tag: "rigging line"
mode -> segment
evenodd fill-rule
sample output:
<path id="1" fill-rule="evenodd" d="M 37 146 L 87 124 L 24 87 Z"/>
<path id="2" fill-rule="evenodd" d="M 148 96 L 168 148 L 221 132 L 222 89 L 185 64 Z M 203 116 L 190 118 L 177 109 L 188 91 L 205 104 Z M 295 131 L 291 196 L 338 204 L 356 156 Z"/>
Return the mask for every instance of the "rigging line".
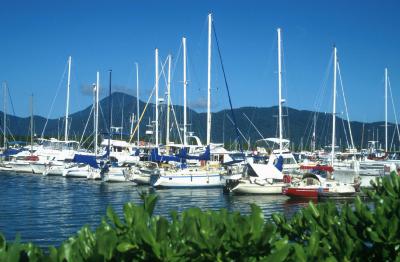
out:
<path id="1" fill-rule="evenodd" d="M 177 130 L 180 142 L 183 143 L 181 135 L 179 131 L 179 126 L 177 120 L 177 119 L 174 108 L 174 104 L 172 102 L 172 98 L 171 93 L 170 93 L 169 97 L 168 97 L 173 115 L 174 119 L 176 123 Z M 175 62 L 174 69 L 175 71 L 176 67 L 176 64 L 178 60 L 178 58 Z M 165 78 L 165 73 L 162 66 L 162 71 L 164 75 L 164 80 Z M 182 44 L 181 45 L 178 51 L 180 51 Z M 171 127 L 171 131 L 172 129 L 174 127 Z M 172 60 L 172 55 L 171 58 Z M 177 52 L 179 53 L 181 52 Z M 179 56 L 178 57 L 179 59 Z M 172 81 L 171 82 L 172 84 Z M 167 102 L 168 104 L 168 101 Z"/>
<path id="2" fill-rule="evenodd" d="M 252 125 L 248 126 L 247 130 L 246 135 L 250 137 L 251 126 Z M 252 118 L 253 120 L 254 118 L 254 112 Z M 244 112 L 243 114 L 245 116 L 246 116 Z"/>
<path id="3" fill-rule="evenodd" d="M 283 72 L 286 74 L 283 74 L 283 79 L 282 84 L 284 89 L 285 95 L 285 105 L 288 100 L 288 83 L 287 76 L 286 71 L 287 73 L 286 66 L 286 55 L 283 42 L 285 40 L 281 39 L 282 58 L 283 70 Z M 284 121 L 283 119 L 282 128 L 283 134 L 285 134 L 286 132 L 288 139 L 290 136 L 290 129 L 289 114 L 289 110 L 287 106 L 283 106 L 282 104 L 282 110 L 286 109 L 286 113 L 287 121 L 286 120 L 287 125 L 287 129 L 285 129 Z"/>
<path id="4" fill-rule="evenodd" d="M 7 125 L 6 130 L 8 130 L 8 134 L 11 135 L 12 140 L 15 142 L 16 140 L 9 127 Z"/>
<path id="5" fill-rule="evenodd" d="M 12 109 L 14 115 L 16 115 L 15 112 L 12 98 L 11 97 L 10 90 L 8 85 L 6 85 L 7 89 L 7 94 L 8 92 L 9 99 Z"/>
<path id="6" fill-rule="evenodd" d="M 173 114 L 176 126 L 177 131 L 179 138 L 181 144 L 183 144 L 183 142 L 180 131 L 179 130 L 179 123 L 178 125 L 176 114 L 173 106 L 171 102 L 171 110 Z M 171 128 L 172 130 L 172 127 Z"/>
<path id="7" fill-rule="evenodd" d="M 346 128 L 345 124 L 344 123 L 344 119 L 341 117 L 343 128 L 346 142 L 348 149 L 350 146 L 348 139 Z"/>
<path id="8" fill-rule="evenodd" d="M 355 148 L 353 138 L 352 133 L 349 116 L 347 104 L 345 95 L 344 90 L 343 84 L 340 67 L 340 64 L 341 63 L 337 62 L 337 66 L 340 83 L 341 87 L 344 104 L 346 113 L 347 121 L 349 132 L 350 139 L 352 148 Z"/>
<path id="9" fill-rule="evenodd" d="M 109 126 L 107 120 L 108 119 L 106 119 L 104 114 L 100 103 L 99 102 L 99 107 L 101 116 L 104 124 L 103 126 L 105 126 L 105 131 L 107 131 L 107 133 L 111 133 L 108 127 Z"/>
<path id="10" fill-rule="evenodd" d="M 391 152 L 394 144 L 394 140 L 396 133 L 397 132 L 393 132 L 391 141 L 390 146 L 389 152 L 390 150 Z"/>
<path id="11" fill-rule="evenodd" d="M 41 134 L 41 138 L 43 139 L 45 130 L 47 126 L 49 119 L 51 113 L 52 113 L 54 106 L 55 101 L 57 97 L 61 87 L 61 85 L 63 81 L 64 80 L 68 65 L 68 61 L 65 66 L 64 71 L 60 80 L 56 91 L 56 95 L 55 95 L 51 104 L 51 106 L 48 114 L 46 118 L 46 121 Z"/>
<path id="12" fill-rule="evenodd" d="M 395 108 L 394 99 L 393 97 L 391 85 L 389 75 L 388 77 L 388 82 L 389 88 L 391 99 L 393 109 L 395 118 L 396 128 L 399 140 L 400 143 L 400 132 L 398 124 L 397 115 Z"/>
<path id="13" fill-rule="evenodd" d="M 81 144 L 83 140 L 85 134 L 89 121 L 90 119 L 91 121 L 91 118 L 94 107 L 92 107 L 90 111 L 90 113 L 88 117 L 88 121 L 87 119 L 83 132 L 81 136 L 81 141 L 80 139 L 79 144 Z"/>
<path id="14" fill-rule="evenodd" d="M 242 132 L 241 133 L 240 129 L 237 128 L 239 133 L 244 140 L 245 141 L 248 143 L 247 139 L 246 138 Z M 228 114 L 227 116 L 228 120 L 232 123 L 235 128 L 235 124 L 234 122 L 229 116 Z M 238 139 L 237 137 L 235 140 Z M 248 146 L 250 146 L 249 143 Z"/>
<path id="15" fill-rule="evenodd" d="M 310 126 L 310 130 L 312 130 L 313 122 L 314 115 L 316 115 L 316 121 L 318 122 L 319 113 L 322 102 L 326 92 L 329 73 L 331 70 L 333 58 L 333 52 L 332 52 L 325 71 L 324 77 L 322 79 L 322 87 L 317 94 L 316 98 L 314 101 L 313 107 L 314 111 L 314 114 L 311 114 L 307 122 L 305 131 L 303 135 L 304 136 L 308 129 L 308 126 Z"/>
<path id="16" fill-rule="evenodd" d="M 178 54 L 177 57 L 174 62 L 173 65 L 172 69 L 174 69 L 171 72 L 171 79 L 174 79 L 174 75 L 176 71 L 177 67 L 178 61 L 180 61 L 181 54 L 182 52 L 181 53 L 182 45 L 182 41 L 179 46 L 177 54 Z M 173 60 L 175 59 L 172 59 L 172 56 L 171 59 Z"/>
<path id="17" fill-rule="evenodd" d="M 142 113 L 139 119 L 131 136 L 130 137 L 129 142 L 130 144 L 137 130 L 139 125 L 141 122 L 145 112 L 146 112 L 146 111 L 154 92 L 155 92 L 155 85 L 154 85 L 150 95 L 143 110 L 142 109 Z M 156 77 L 160 78 L 161 74 L 160 72 L 159 75 Z"/>
<path id="18" fill-rule="evenodd" d="M 166 64 L 168 61 L 168 56 L 164 62 L 164 63 L 165 64 L 161 63 L 161 70 L 160 74 L 163 76 L 164 82 L 166 86 L 168 85 L 167 80 L 167 79 L 164 68 L 165 68 Z"/>
<path id="19" fill-rule="evenodd" d="M 248 121 L 250 122 L 251 126 L 252 126 L 254 127 L 256 131 L 260 136 L 263 140 L 265 139 L 261 133 L 254 124 L 248 117 L 244 112 L 243 114 Z"/>
<path id="20" fill-rule="evenodd" d="M 239 130 L 237 124 L 237 123 L 234 112 L 233 111 L 233 107 L 229 89 L 226 76 L 221 53 L 220 49 L 215 26 L 215 23 L 212 23 L 213 30 L 216 43 L 219 56 L 220 60 L 220 62 L 224 78 L 224 80 L 228 96 L 230 106 L 231 110 L 231 113 L 235 127 L 238 139 L 240 137 Z M 243 152 L 243 149 L 241 144 L 239 142 L 240 151 Z"/>

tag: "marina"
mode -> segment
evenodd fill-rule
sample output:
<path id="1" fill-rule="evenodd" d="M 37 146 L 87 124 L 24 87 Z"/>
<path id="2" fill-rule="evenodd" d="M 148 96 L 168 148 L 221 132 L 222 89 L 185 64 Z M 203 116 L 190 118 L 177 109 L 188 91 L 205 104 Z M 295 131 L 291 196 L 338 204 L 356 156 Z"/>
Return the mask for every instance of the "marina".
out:
<path id="1" fill-rule="evenodd" d="M 0 255 L 0 261 L 242 261 L 309 261 L 313 259 L 343 261 L 391 261 L 399 258 L 400 216 L 396 210 L 400 210 L 400 125 L 398 121 L 400 61 L 397 57 L 400 38 L 392 30 L 399 4 L 389 0 L 385 5 L 372 2 L 360 4 L 340 2 L 332 5 L 310 2 L 298 3 L 232 2 L 227 6 L 221 2 L 186 3 L 184 13 L 182 4 L 172 0 L 168 3 L 96 3 L 96 9 L 86 3 L 55 6 L 52 2 L 24 5 L 8 3 L 0 9 L 5 25 L 0 30 L 5 45 L 0 44 Z"/>

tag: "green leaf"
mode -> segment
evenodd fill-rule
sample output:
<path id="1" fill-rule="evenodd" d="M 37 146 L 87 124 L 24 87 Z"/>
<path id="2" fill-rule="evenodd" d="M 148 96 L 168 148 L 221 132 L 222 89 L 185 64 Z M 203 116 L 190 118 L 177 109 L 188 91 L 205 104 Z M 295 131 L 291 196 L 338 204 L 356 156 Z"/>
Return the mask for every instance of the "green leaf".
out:
<path id="1" fill-rule="evenodd" d="M 288 244 L 288 243 L 287 239 L 283 239 L 278 241 L 275 243 L 275 248 L 272 252 L 267 258 L 267 261 L 284 261 L 287 257 L 289 253 L 290 249 L 290 247 Z"/>
<path id="2" fill-rule="evenodd" d="M 108 218 L 115 226 L 119 228 L 123 228 L 124 226 L 118 216 L 114 211 L 112 207 L 110 206 L 108 206 L 106 213 Z"/>
<path id="3" fill-rule="evenodd" d="M 118 243 L 117 250 L 122 253 L 123 253 L 133 249 L 137 248 L 137 245 L 132 244 L 127 242 L 123 242 L 119 244 Z"/>
<path id="4" fill-rule="evenodd" d="M 312 201 L 309 201 L 309 208 L 312 212 L 312 214 L 314 218 L 318 218 L 320 215 L 319 211 L 318 210 L 315 205 L 314 205 Z"/>
<path id="5" fill-rule="evenodd" d="M 132 225 L 133 221 L 134 214 L 133 211 L 133 204 L 129 202 L 130 203 L 126 203 L 123 208 L 125 221 L 128 226 Z"/>
<path id="6" fill-rule="evenodd" d="M 152 216 L 156 203 L 158 199 L 158 196 L 156 194 L 152 194 L 148 195 L 142 194 L 141 197 L 143 199 L 144 203 L 144 208 L 148 215 L 151 216 Z"/>
<path id="7" fill-rule="evenodd" d="M 293 247 L 294 245 L 295 255 L 295 261 L 302 262 L 306 262 L 307 260 L 306 255 L 302 246 L 298 244 L 294 244 Z"/>
<path id="8" fill-rule="evenodd" d="M 0 250 L 6 247 L 6 240 L 3 234 L 0 233 Z"/>
<path id="9" fill-rule="evenodd" d="M 118 240 L 116 235 L 114 231 L 110 230 L 103 230 L 102 232 L 101 230 L 97 236 L 98 238 L 98 252 L 99 254 L 104 256 L 105 259 L 109 260 L 112 258 L 114 249 Z"/>

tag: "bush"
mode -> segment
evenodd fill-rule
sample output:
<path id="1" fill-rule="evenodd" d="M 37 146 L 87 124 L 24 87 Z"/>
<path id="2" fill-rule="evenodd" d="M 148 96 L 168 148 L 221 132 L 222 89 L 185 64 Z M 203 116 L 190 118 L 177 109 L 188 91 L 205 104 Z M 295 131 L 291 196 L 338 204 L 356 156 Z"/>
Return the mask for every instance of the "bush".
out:
<path id="1" fill-rule="evenodd" d="M 18 236 L 13 243 L 6 243 L 5 238 L 0 235 L 0 261 L 158 261 L 256 261 L 260 260 L 277 261 L 311 261 L 316 260 L 339 261 L 400 261 L 400 229 L 399 225 L 400 213 L 400 178 L 393 174 L 383 179 L 379 178 L 373 184 L 374 190 L 366 192 L 372 201 L 367 206 L 358 196 L 353 203 L 339 206 L 332 202 L 315 205 L 310 202 L 308 207 L 297 212 L 292 218 L 288 219 L 281 214 L 272 214 L 272 220 L 265 220 L 261 209 L 255 205 L 251 205 L 251 214 L 243 215 L 223 209 L 219 211 L 202 211 L 197 208 L 191 208 L 179 214 L 172 211 L 170 221 L 161 216 L 152 215 L 157 199 L 157 195 L 142 195 L 143 205 L 128 203 L 123 206 L 124 215 L 123 220 L 109 207 L 99 227 L 94 231 L 85 226 L 74 236 L 65 241 L 59 248 L 51 247 L 45 252 L 33 244 L 20 243 Z"/>

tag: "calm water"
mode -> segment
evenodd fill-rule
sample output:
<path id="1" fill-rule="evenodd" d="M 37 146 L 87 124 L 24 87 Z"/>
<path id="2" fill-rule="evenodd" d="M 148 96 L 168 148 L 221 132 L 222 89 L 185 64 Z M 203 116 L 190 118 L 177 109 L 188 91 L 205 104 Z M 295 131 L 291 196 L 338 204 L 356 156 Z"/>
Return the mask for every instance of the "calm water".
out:
<path id="1" fill-rule="evenodd" d="M 39 175 L 29 174 L 0 173 L 0 230 L 8 240 L 13 240 L 18 232 L 21 236 L 22 241 L 33 242 L 41 246 L 58 245 L 76 232 L 85 224 L 90 225 L 93 229 L 99 224 L 101 219 L 106 214 L 106 209 L 110 204 L 121 216 L 123 204 L 129 201 L 140 203 L 139 191 L 151 191 L 156 193 L 159 197 L 155 212 L 167 216 L 171 210 L 181 211 L 191 207 L 199 207 L 204 210 L 209 209 L 217 210 L 223 208 L 247 213 L 251 210 L 249 204 L 254 203 L 260 206 L 267 217 L 276 212 L 282 212 L 289 216 L 301 207 L 307 205 L 307 201 L 293 201 L 284 196 L 235 196 L 223 194 L 222 189 L 175 189 L 151 190 L 147 187 L 137 187 L 129 183 L 116 183 L 112 184 L 86 180 L 58 177 L 47 177 Z"/>

